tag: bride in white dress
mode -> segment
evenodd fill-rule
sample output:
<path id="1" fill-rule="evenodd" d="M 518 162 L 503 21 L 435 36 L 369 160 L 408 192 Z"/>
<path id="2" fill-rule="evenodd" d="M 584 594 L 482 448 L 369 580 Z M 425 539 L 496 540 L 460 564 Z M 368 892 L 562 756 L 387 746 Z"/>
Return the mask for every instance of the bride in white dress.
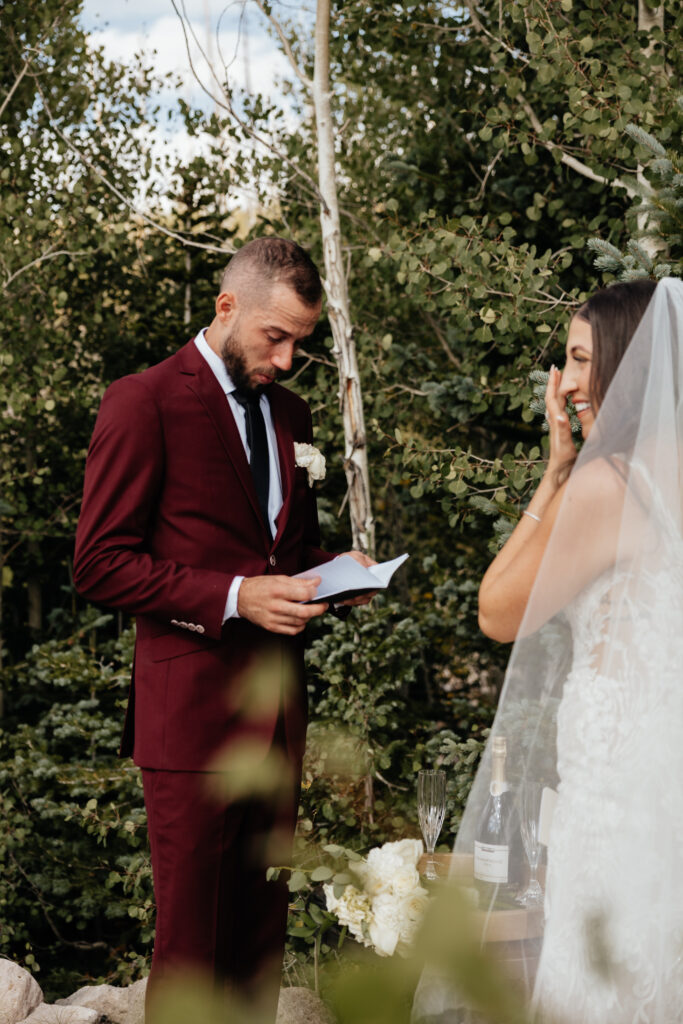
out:
<path id="1" fill-rule="evenodd" d="M 673 1024 L 683 1021 L 683 282 L 667 278 L 658 284 L 643 280 L 614 285 L 593 295 L 570 321 L 564 370 L 551 369 L 546 396 L 551 449 L 547 469 L 528 509 L 486 573 L 480 589 L 480 626 L 494 640 L 515 641 L 493 730 L 458 833 L 455 852 L 471 855 L 489 790 L 492 738 L 504 735 L 508 750 L 508 783 L 518 807 L 521 791 L 532 783 L 556 791 L 557 797 L 547 838 L 543 943 L 529 958 L 527 977 L 535 1020 L 581 1024 Z M 418 994 L 419 1018 L 460 1020 L 453 994 L 424 978 Z M 571 431 L 568 401 L 579 420 L 584 443 L 578 458 Z M 507 835 L 511 863 L 520 844 Z"/>

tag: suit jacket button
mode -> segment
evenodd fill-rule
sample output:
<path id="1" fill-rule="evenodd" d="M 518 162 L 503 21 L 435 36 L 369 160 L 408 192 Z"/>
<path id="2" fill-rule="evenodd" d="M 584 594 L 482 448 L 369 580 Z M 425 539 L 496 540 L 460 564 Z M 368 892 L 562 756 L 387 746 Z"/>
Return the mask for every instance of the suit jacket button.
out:
<path id="1" fill-rule="evenodd" d="M 205 626 L 204 628 L 203 625 L 199 624 L 196 627 L 196 631 L 200 634 L 204 634 L 205 630 Z"/>
<path id="2" fill-rule="evenodd" d="M 179 626 L 180 625 L 179 621 L 175 619 L 171 619 L 171 624 L 175 626 Z"/>
<path id="3" fill-rule="evenodd" d="M 181 628 L 188 629 L 188 623 L 184 622 L 185 621 L 180 621 L 178 624 Z"/>
<path id="4" fill-rule="evenodd" d="M 276 559 L 275 555 L 271 554 L 269 557 L 269 563 L 273 568 L 276 564 Z"/>
<path id="5" fill-rule="evenodd" d="M 197 628 L 195 624 L 191 623 L 188 624 L 188 629 L 191 631 L 196 631 Z"/>

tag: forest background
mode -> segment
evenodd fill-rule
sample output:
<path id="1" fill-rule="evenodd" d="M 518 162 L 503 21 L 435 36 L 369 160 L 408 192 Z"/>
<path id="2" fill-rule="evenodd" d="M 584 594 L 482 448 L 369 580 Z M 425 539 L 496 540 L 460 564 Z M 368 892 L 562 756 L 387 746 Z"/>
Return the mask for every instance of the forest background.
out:
<path id="1" fill-rule="evenodd" d="M 334 1 L 329 34 L 333 132 L 343 265 L 364 412 L 375 556 L 412 555 L 389 593 L 343 622 L 316 624 L 309 646 L 311 712 L 286 965 L 291 980 L 311 982 L 311 964 L 339 956 L 336 933 L 311 874 L 330 843 L 362 851 L 386 840 L 417 834 L 414 775 L 421 766 L 444 766 L 449 772 L 449 813 L 441 842 L 450 847 L 502 681 L 507 650 L 486 640 L 476 628 L 476 592 L 485 565 L 524 508 L 542 471 L 545 443 L 538 403 L 539 372 L 561 359 L 569 313 L 587 292 L 617 276 L 682 273 L 681 82 L 683 10 L 678 1 L 546 0 L 471 3 Z M 0 360 L 0 951 L 39 974 L 47 998 L 62 996 L 89 979 L 129 982 L 147 971 L 153 938 L 153 895 L 138 771 L 116 755 L 129 679 L 134 629 L 124 617 L 86 606 L 72 588 L 71 563 L 86 449 L 101 396 L 109 381 L 164 359 L 210 320 L 219 272 L 235 246 L 264 231 L 295 237 L 323 267 L 315 112 L 305 81 L 313 78 L 313 37 L 287 23 L 287 7 L 256 1 L 299 71 L 283 89 L 286 107 L 231 87 L 227 69 L 217 67 L 213 111 L 158 106 L 160 83 L 144 63 L 113 64 L 91 46 L 79 22 L 79 0 L 29 0 L 0 7 L 0 286 L 2 290 Z M 317 493 L 326 548 L 349 548 L 348 487 L 335 343 L 326 313 L 287 383 L 308 400 L 329 473 Z M 177 163 L 157 142 L 168 117 L 204 141 L 199 155 Z M 244 191 L 257 189 L 260 203 L 245 210 Z"/>

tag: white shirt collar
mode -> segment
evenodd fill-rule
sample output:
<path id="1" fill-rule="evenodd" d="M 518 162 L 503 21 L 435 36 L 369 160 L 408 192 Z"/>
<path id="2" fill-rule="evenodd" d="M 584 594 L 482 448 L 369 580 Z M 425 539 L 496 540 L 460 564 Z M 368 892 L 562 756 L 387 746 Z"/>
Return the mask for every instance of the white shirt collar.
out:
<path id="1" fill-rule="evenodd" d="M 223 360 L 211 347 L 205 338 L 205 334 L 206 328 L 202 328 L 193 341 L 200 353 L 208 363 L 223 390 L 227 396 L 236 390 L 235 386 L 226 368 Z"/>

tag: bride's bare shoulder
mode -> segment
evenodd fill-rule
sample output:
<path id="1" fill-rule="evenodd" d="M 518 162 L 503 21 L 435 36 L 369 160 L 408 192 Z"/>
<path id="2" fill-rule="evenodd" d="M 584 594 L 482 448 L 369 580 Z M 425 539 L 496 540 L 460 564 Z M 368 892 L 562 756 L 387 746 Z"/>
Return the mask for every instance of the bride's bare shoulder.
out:
<path id="1" fill-rule="evenodd" d="M 567 499 L 593 504 L 597 502 L 622 502 L 627 489 L 628 471 L 623 459 L 616 456 L 606 456 L 592 459 L 580 465 L 573 471 L 567 483 Z"/>

